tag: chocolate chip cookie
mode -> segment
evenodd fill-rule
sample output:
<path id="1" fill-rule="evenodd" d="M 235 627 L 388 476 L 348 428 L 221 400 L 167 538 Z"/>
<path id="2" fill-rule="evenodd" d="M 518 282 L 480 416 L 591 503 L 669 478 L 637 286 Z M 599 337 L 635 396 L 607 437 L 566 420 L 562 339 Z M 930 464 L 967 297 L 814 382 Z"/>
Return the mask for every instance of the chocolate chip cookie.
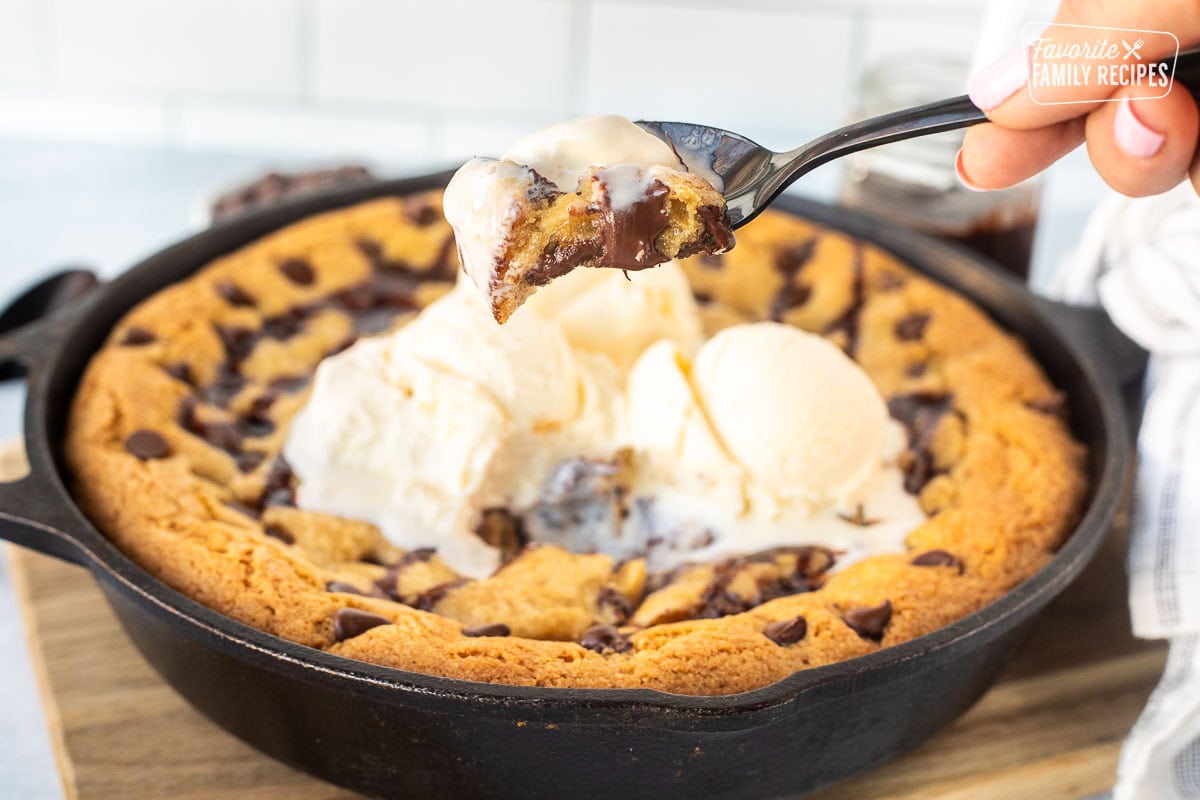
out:
<path id="1" fill-rule="evenodd" d="M 294 642 L 383 665 L 461 679 L 554 687 L 643 687 L 688 694 L 724 694 L 762 687 L 797 670 L 863 655 L 934 630 L 990 603 L 1045 564 L 1073 527 L 1085 493 L 1084 451 L 1068 432 L 1064 400 L 1023 346 L 971 304 L 867 243 L 781 213 L 768 212 L 739 232 L 737 248 L 722 256 L 696 256 L 683 263 L 710 335 L 731 324 L 772 318 L 830 338 L 865 369 L 906 431 L 905 486 L 929 517 L 907 536 L 907 550 L 839 565 L 839 552 L 806 543 L 648 574 L 643 558 L 623 561 L 531 542 L 520 521 L 501 507 L 485 512 L 478 534 L 502 550 L 505 562 L 493 575 L 472 581 L 454 572 L 431 550 L 399 551 L 369 523 L 300 509 L 295 502 L 296 477 L 280 454 L 290 420 L 304 403 L 316 364 L 358 339 L 400 326 L 452 287 L 458 271 L 456 249 L 436 193 L 381 199 L 301 221 L 214 261 L 191 277 L 148 298 L 123 317 L 85 372 L 71 411 L 65 451 L 79 500 L 96 525 L 137 562 L 173 587 L 222 613 Z M 860 508 L 846 523 L 870 527 L 871 516 Z"/>

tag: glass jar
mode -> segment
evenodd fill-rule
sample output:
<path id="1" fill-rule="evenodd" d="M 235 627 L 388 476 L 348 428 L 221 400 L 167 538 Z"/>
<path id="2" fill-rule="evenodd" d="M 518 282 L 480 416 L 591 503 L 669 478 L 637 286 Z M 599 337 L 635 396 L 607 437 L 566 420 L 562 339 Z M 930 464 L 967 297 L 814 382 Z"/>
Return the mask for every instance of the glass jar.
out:
<path id="1" fill-rule="evenodd" d="M 856 153 L 843 159 L 842 202 L 848 207 L 861 209 L 913 229 L 972 248 L 1023 280 L 1028 278 L 1040 197 L 1040 182 L 1035 178 L 1004 190 L 988 192 L 970 191 L 958 181 L 955 171 L 956 154 L 963 142 L 963 131 L 954 131 L 900 142 Z M 855 118 L 861 119 L 961 94 L 967 78 L 967 61 L 951 57 L 917 55 L 891 58 L 865 71 Z"/>

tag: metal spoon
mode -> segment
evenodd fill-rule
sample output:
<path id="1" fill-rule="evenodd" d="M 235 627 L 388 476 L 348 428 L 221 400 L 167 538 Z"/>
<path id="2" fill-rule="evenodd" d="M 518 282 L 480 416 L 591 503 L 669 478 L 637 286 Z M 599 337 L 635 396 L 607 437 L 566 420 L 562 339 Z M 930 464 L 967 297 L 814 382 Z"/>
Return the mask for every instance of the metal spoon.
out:
<path id="1" fill-rule="evenodd" d="M 727 220 L 732 228 L 740 227 L 755 217 L 795 180 L 819 166 L 847 154 L 901 140 L 963 128 L 987 121 L 985 114 L 964 95 L 863 120 L 828 133 L 794 150 L 777 154 L 736 133 L 708 126 L 680 122 L 638 121 L 638 125 L 670 144 L 689 170 L 712 181 L 714 175 L 727 202 Z M 1173 72 L 1174 80 L 1195 95 L 1200 87 L 1200 50 L 1179 54 Z"/>
<path id="2" fill-rule="evenodd" d="M 985 114 L 965 95 L 864 120 L 838 129 L 788 152 L 773 152 L 741 135 L 714 127 L 681 122 L 637 121 L 638 125 L 670 144 L 689 171 L 707 179 L 720 189 L 726 200 L 727 221 L 732 228 L 740 227 L 755 217 L 795 180 L 828 161 L 861 150 L 914 137 L 954 130 L 987 121 Z"/>

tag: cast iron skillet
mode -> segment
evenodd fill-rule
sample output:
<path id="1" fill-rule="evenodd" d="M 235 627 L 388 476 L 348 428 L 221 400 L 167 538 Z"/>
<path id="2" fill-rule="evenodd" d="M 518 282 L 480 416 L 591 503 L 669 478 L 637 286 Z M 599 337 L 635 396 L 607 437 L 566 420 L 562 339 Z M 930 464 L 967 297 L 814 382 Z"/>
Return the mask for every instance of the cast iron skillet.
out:
<path id="1" fill-rule="evenodd" d="M 992 605 L 932 634 L 864 657 L 805 671 L 760 690 L 723 697 L 689 697 L 644 690 L 573 690 L 509 687 L 432 677 L 353 661 L 284 641 L 216 613 L 151 577 L 99 534 L 73 502 L 60 453 L 65 417 L 81 371 L 117 319 L 145 296 L 188 275 L 212 259 L 300 217 L 378 196 L 409 193 L 445 184 L 447 173 L 333 191 L 237 218 L 171 246 L 80 300 L 0 339 L 0 364 L 28 368 L 25 438 L 32 473 L 16 483 L 0 485 L 0 537 L 87 567 L 144 657 L 189 702 L 230 732 L 281 761 L 347 787 L 378 796 L 466 797 L 614 795 L 637 796 L 773 797 L 803 792 L 862 770 L 915 746 L 970 705 L 991 684 L 1042 608 L 1080 572 L 1103 538 L 1124 495 L 1132 453 L 1115 375 L 1103 361 L 1119 357 L 1137 370 L 1137 353 L 1096 318 L 1059 307 L 1049 312 L 1019 285 L 981 267 L 978 257 L 864 216 L 799 199 L 783 198 L 775 206 L 874 242 L 971 299 L 1024 339 L 1059 387 L 1067 391 L 1076 435 L 1089 446 L 1091 489 L 1080 525 L 1048 566 Z M 53 306 L 48 288 L 30 300 Z"/>

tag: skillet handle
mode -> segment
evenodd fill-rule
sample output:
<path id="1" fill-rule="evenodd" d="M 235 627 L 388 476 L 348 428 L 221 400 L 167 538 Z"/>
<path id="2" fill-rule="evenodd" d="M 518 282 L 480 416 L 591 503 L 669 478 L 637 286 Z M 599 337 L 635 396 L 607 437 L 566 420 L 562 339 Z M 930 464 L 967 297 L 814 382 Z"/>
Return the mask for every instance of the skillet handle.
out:
<path id="1" fill-rule="evenodd" d="M 10 482 L 0 482 L 0 538 L 78 564 L 86 564 L 91 558 L 91 547 L 88 541 L 96 536 L 76 510 L 58 476 L 53 454 L 45 435 L 30 436 L 34 444 L 26 448 L 28 470 L 24 476 Z M 45 279 L 22 294 L 0 314 L 0 382 L 25 376 L 31 389 L 44 379 L 41 367 L 68 328 L 70 310 L 100 284 L 95 275 L 85 270 L 66 270 Z M 44 424 L 41 419 L 27 413 L 26 430 Z"/>

